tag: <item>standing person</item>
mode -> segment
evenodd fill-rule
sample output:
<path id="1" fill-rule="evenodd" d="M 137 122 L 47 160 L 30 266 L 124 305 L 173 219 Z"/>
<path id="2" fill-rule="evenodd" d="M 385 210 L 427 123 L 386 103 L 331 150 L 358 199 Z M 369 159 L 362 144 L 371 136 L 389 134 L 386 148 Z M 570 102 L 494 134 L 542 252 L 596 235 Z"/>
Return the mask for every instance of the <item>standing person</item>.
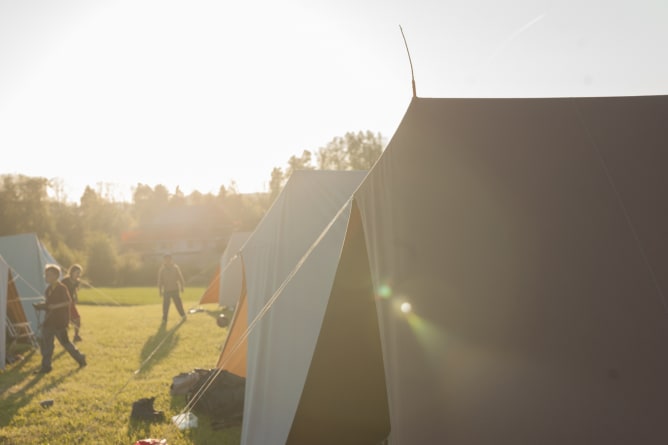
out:
<path id="1" fill-rule="evenodd" d="M 177 310 L 185 321 L 186 316 L 180 296 L 184 289 L 184 280 L 180 268 L 173 261 L 171 254 L 164 254 L 164 260 L 158 274 L 158 285 L 159 293 L 163 298 L 163 324 L 167 321 L 168 314 L 170 306 L 170 301 L 173 300 Z"/>
<path id="2" fill-rule="evenodd" d="M 70 314 L 70 321 L 74 327 L 74 331 L 73 342 L 80 342 L 82 339 L 79 334 L 81 325 L 81 318 L 76 306 L 78 302 L 78 291 L 80 284 L 80 277 L 83 271 L 82 266 L 75 264 L 69 268 L 67 276 L 61 281 L 67 288 L 71 299 Z"/>
<path id="3" fill-rule="evenodd" d="M 49 284 L 45 292 L 46 301 L 34 307 L 47 311 L 42 326 L 42 338 L 41 343 L 42 363 L 40 368 L 36 373 L 49 373 L 52 369 L 52 358 L 54 350 L 54 339 L 57 338 L 60 343 L 65 349 L 79 365 L 79 367 L 84 367 L 87 365 L 86 356 L 79 351 L 69 340 L 67 331 L 70 319 L 70 314 L 71 300 L 67 288 L 59 281 L 60 273 L 60 268 L 55 265 L 48 265 L 45 269 L 45 280 Z"/>

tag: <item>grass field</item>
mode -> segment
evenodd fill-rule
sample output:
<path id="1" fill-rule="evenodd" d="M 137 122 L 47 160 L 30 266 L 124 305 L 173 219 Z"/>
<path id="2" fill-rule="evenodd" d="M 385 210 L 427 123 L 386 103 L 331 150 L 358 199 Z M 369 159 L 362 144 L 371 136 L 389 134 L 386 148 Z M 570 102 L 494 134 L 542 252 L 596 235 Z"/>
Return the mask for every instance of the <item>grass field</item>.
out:
<path id="1" fill-rule="evenodd" d="M 160 304 L 162 300 L 158 293 L 157 287 L 138 287 L 116 288 L 83 288 L 78 291 L 80 305 L 85 305 L 89 304 L 98 305 L 141 305 Z M 182 297 L 185 309 L 195 306 L 206 289 L 203 287 L 186 287 Z"/>
<path id="2" fill-rule="evenodd" d="M 40 351 L 26 352 L 23 360 L 8 366 L 0 376 L 0 444 L 65 444 L 84 443 L 129 444 L 144 438 L 166 438 L 169 445 L 190 444 L 238 444 L 240 439 L 240 427 L 219 431 L 210 430 L 208 419 L 200 418 L 198 428 L 180 432 L 170 421 L 171 416 L 178 414 L 185 405 L 184 396 L 172 397 L 168 392 L 174 375 L 197 368 L 210 368 L 214 366 L 227 331 L 216 326 L 219 309 L 212 305 L 204 306 L 205 311 L 189 314 L 187 321 L 181 323 L 173 305 L 170 311 L 170 319 L 166 325 L 161 325 L 161 305 L 155 288 L 85 290 L 81 292 L 82 342 L 76 345 L 87 356 L 88 367 L 81 369 L 56 341 L 52 373 L 44 375 L 31 374 L 40 367 Z M 144 397 L 156 397 L 154 408 L 165 412 L 166 422 L 152 424 L 130 420 L 132 402 Z M 184 305 L 187 309 L 195 305 L 204 289 L 187 289 Z M 41 408 L 40 401 L 53 398 L 54 404 L 49 408 Z M 111 296 L 116 302 L 105 303 L 98 291 Z"/>

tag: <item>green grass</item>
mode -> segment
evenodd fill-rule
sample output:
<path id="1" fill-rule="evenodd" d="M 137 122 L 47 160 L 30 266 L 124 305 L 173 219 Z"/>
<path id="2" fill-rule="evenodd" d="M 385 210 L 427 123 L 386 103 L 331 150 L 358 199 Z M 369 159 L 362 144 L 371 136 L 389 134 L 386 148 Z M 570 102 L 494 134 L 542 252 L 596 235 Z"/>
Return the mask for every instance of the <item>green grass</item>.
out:
<path id="1" fill-rule="evenodd" d="M 162 298 L 159 295 L 157 287 L 137 287 L 115 288 L 88 288 L 82 287 L 78 293 L 80 305 L 139 305 L 158 304 L 162 302 Z M 196 305 L 206 289 L 205 287 L 186 287 L 182 297 L 183 302 L 186 309 Z"/>
<path id="2" fill-rule="evenodd" d="M 84 340 L 76 345 L 87 355 L 88 367 L 81 369 L 57 342 L 52 373 L 34 376 L 32 372 L 40 366 L 40 351 L 28 352 L 22 361 L 9 366 L 0 376 L 0 444 L 63 444 L 84 443 L 129 444 L 144 438 L 166 438 L 170 445 L 189 444 L 237 444 L 240 440 L 240 427 L 217 431 L 211 430 L 208 419 L 200 417 L 198 428 L 180 432 L 169 420 L 185 406 L 184 396 L 172 397 L 168 392 L 174 375 L 197 368 L 214 367 L 227 331 L 218 327 L 215 320 L 220 311 L 209 304 L 203 312 L 189 314 L 187 321 L 180 323 L 173 307 L 167 325 L 161 328 L 161 305 L 157 303 L 157 289 L 109 289 L 115 299 L 125 305 L 80 304 L 79 309 L 83 324 L 81 334 Z M 144 397 L 156 397 L 154 407 L 165 412 L 166 422 L 152 424 L 130 420 L 132 402 Z M 186 308 L 193 306 L 201 294 L 192 289 L 186 296 Z M 40 401 L 54 399 L 52 408 L 41 408 Z M 91 298 L 91 303 L 99 303 L 85 291 L 80 297 Z M 138 305 L 137 301 L 146 301 L 151 298 L 154 304 Z M 164 343 L 156 351 L 156 346 L 164 339 Z"/>

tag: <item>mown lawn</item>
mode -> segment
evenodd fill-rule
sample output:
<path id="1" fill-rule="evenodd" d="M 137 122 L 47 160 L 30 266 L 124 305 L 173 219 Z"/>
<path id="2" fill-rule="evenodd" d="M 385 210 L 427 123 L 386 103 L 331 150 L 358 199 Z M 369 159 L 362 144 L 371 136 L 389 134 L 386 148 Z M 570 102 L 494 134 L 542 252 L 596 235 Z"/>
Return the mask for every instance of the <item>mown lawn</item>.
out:
<path id="1" fill-rule="evenodd" d="M 160 304 L 162 300 L 158 293 L 157 287 L 137 287 L 115 288 L 92 288 L 83 286 L 78 292 L 80 304 L 109 305 L 141 305 Z M 186 287 L 182 297 L 186 310 L 196 305 L 206 288 L 202 287 Z M 174 311 L 173 305 L 170 311 Z"/>
<path id="2" fill-rule="evenodd" d="M 203 312 L 191 313 L 183 324 L 172 306 L 168 323 L 161 326 L 161 305 L 155 288 L 135 289 L 101 289 L 117 301 L 105 306 L 100 298 L 88 295 L 88 290 L 81 293 L 82 342 L 77 344 L 88 360 L 88 366 L 80 370 L 72 358 L 57 343 L 52 373 L 44 375 L 31 374 L 40 366 L 40 351 L 27 352 L 23 360 L 7 367 L 0 377 L 0 444 L 65 444 L 84 443 L 129 444 L 144 438 L 166 438 L 169 445 L 190 444 L 238 444 L 240 439 L 240 427 L 219 431 L 210 430 L 208 418 L 200 418 L 198 428 L 181 432 L 170 421 L 171 416 L 178 414 L 186 404 L 183 396 L 173 397 L 168 392 L 174 375 L 197 368 L 210 368 L 214 366 L 227 331 L 218 327 L 215 320 L 220 311 L 213 305 L 206 305 Z M 154 407 L 165 412 L 166 422 L 152 424 L 130 420 L 132 402 L 144 397 L 156 397 Z M 192 288 L 185 294 L 185 309 L 195 306 L 203 290 Z M 40 402 L 47 399 L 54 399 L 53 407 L 41 408 Z"/>

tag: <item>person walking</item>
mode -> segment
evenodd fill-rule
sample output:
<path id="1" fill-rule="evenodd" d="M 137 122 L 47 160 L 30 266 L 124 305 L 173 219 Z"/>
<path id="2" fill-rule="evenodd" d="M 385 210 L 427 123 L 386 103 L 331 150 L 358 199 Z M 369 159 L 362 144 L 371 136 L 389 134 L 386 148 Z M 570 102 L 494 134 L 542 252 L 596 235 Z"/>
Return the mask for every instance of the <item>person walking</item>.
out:
<path id="1" fill-rule="evenodd" d="M 61 281 L 67 288 L 71 299 L 70 314 L 70 321 L 74 327 L 74 331 L 73 342 L 79 342 L 83 339 L 79 336 L 81 325 L 81 318 L 76 306 L 78 303 L 78 291 L 80 284 L 80 277 L 83 272 L 83 268 L 78 264 L 74 264 L 69 268 L 67 276 Z"/>
<path id="2" fill-rule="evenodd" d="M 55 265 L 48 265 L 45 269 L 45 279 L 48 284 L 45 294 L 46 302 L 34 305 L 38 309 L 47 311 L 42 326 L 41 350 L 42 356 L 41 368 L 35 373 L 49 373 L 52 369 L 52 360 L 54 349 L 54 341 L 56 337 L 60 343 L 78 364 L 80 368 L 87 366 L 86 356 L 79 351 L 69 339 L 67 330 L 70 320 L 70 312 L 71 300 L 66 286 L 59 281 L 60 275 L 60 268 Z"/>
<path id="3" fill-rule="evenodd" d="M 180 295 L 184 290 L 184 280 L 180 268 L 173 261 L 172 254 L 165 254 L 163 263 L 158 273 L 158 285 L 159 293 L 163 298 L 163 314 L 162 321 L 164 324 L 167 320 L 171 301 L 172 299 L 176 308 L 181 317 L 185 320 L 186 316 Z"/>

